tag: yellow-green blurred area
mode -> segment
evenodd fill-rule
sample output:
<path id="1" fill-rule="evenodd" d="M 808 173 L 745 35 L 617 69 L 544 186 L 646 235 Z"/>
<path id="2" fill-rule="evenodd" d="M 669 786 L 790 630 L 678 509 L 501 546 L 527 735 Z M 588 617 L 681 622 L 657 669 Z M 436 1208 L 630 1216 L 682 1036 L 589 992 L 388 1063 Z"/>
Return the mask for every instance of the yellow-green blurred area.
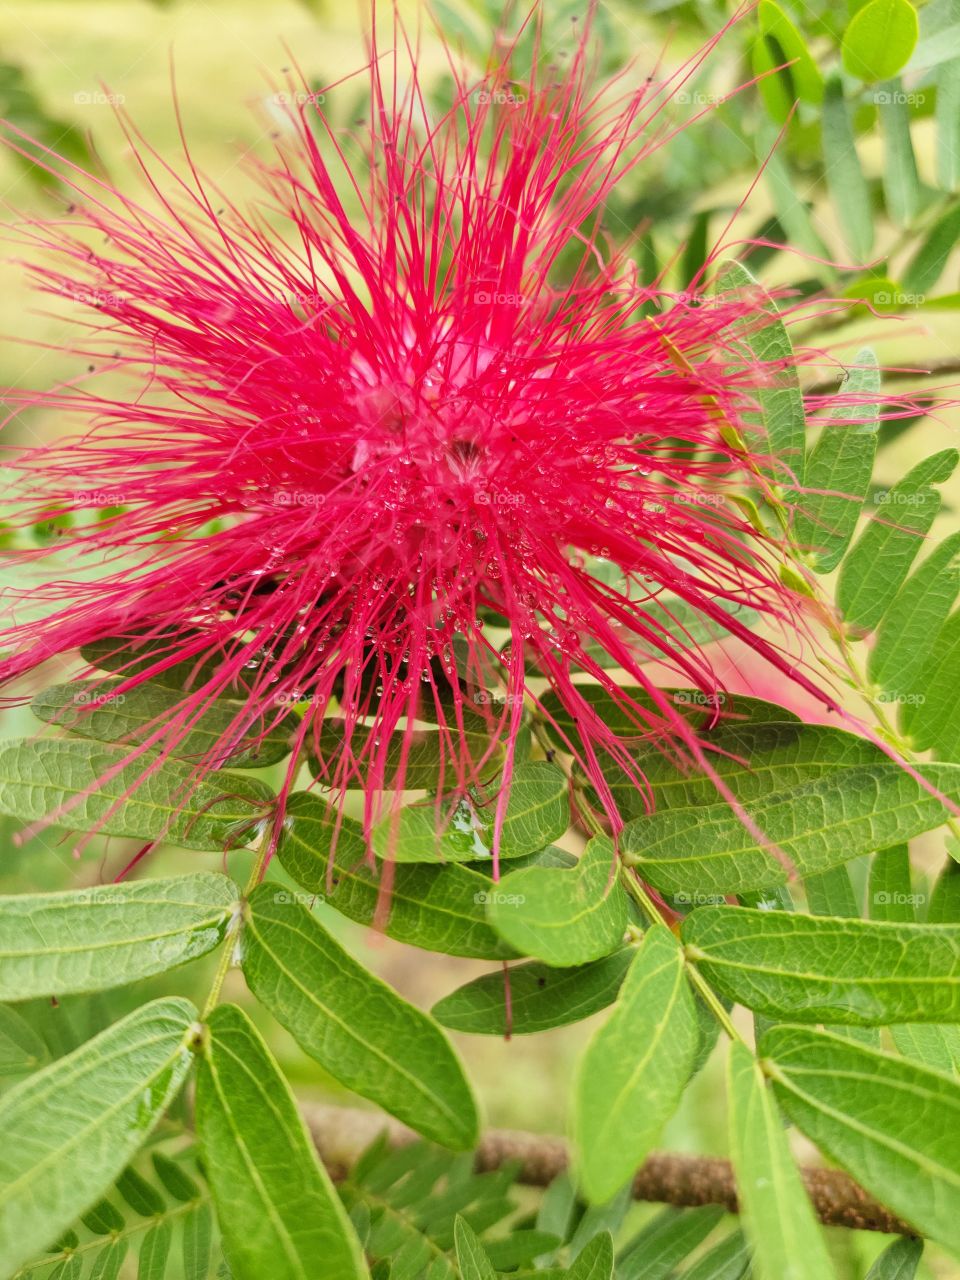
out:
<path id="1" fill-rule="evenodd" d="M 192 158 L 210 186 L 239 204 L 255 190 L 244 162 L 271 147 L 273 97 L 298 67 L 307 85 L 332 85 L 330 111 L 342 126 L 365 111 L 364 78 L 344 79 L 364 65 L 363 6 L 269 0 L 183 0 L 159 5 L 137 0 L 2 0 L 0 7 L 0 110 L 52 148 L 94 158 L 110 181 L 131 192 L 143 192 L 138 162 L 114 115 L 119 106 L 159 158 L 182 168 L 184 157 L 175 101 Z M 764 180 L 749 190 L 761 162 L 743 139 L 758 111 L 756 91 L 748 90 L 736 115 L 695 123 L 668 155 L 634 174 L 616 215 L 629 231 L 629 217 L 652 223 L 651 242 L 673 288 L 684 288 L 682 257 L 698 213 L 708 213 L 708 237 L 719 238 L 744 198 L 730 241 L 757 233 L 775 210 L 775 194 Z M 507 1039 L 454 1035 L 490 1124 L 563 1134 L 573 1063 L 593 1025 L 592 1021 L 536 1036 Z M 76 315 L 26 288 L 19 244 L 9 244 L 0 269 L 0 384 L 41 388 L 83 370 L 56 348 L 76 339 Z M 960 344 L 960 311 L 914 307 L 882 319 L 863 309 L 854 317 L 824 305 L 822 330 L 805 329 L 801 340 L 831 353 L 809 378 L 839 377 L 839 364 L 869 341 L 884 364 L 899 367 L 956 360 Z M 75 887 L 114 877 L 136 850 L 134 842 L 96 839 L 75 858 L 75 838 L 48 831 L 15 845 L 18 823 L 5 821 L 0 838 L 0 885 L 4 891 Z M 640 1 L 600 11 L 604 58 L 615 63 L 636 57 L 639 80 L 663 57 L 667 65 L 680 61 L 729 16 L 720 6 L 657 6 Z M 423 1009 L 488 966 L 415 951 L 349 925 L 320 904 L 321 917 L 372 967 Z M 769 282 L 792 284 L 814 278 L 842 292 L 869 263 L 849 263 L 827 189 L 799 134 L 791 167 L 798 201 L 840 264 L 819 276 L 813 257 L 781 253 L 769 259 L 761 274 Z M 661 1143 L 664 1149 L 726 1155 L 722 1055 L 717 1053 L 686 1094 Z M 936 190 L 934 122 L 920 114 L 913 129 L 920 175 L 931 196 L 917 218 L 917 232 L 890 224 L 878 204 L 877 278 L 895 278 L 951 196 Z M 958 410 L 947 405 L 903 434 L 880 454 L 877 481 L 890 484 L 922 457 L 960 441 Z M 6 223 L 25 215 L 57 218 L 71 201 L 67 191 L 44 183 L 14 155 L 0 155 L 0 190 Z M 255 1016 L 301 1096 L 349 1100 L 253 1002 L 235 971 L 225 989 Z M 670 106 L 677 120 L 703 112 L 705 101 L 751 76 L 743 54 L 750 41 L 734 33 L 697 84 L 704 101 Z M 884 1238 L 834 1229 L 828 1233 L 841 1277 L 862 1278 Z M 181 990 L 203 1000 L 216 958 L 138 988 L 138 995 Z M 412 32 L 421 31 L 426 65 L 443 77 L 445 57 L 429 16 L 408 0 L 399 7 Z M 151 856 L 148 874 L 221 866 L 218 856 L 165 851 Z M 449 28 L 460 22 L 475 43 L 484 36 L 483 12 L 465 0 L 451 0 L 439 20 Z M 880 131 L 868 128 L 861 139 L 861 160 L 870 182 L 879 182 L 886 159 Z M 919 1274 L 927 1278 L 960 1276 L 954 1265 L 929 1248 Z M 6 714 L 6 737 L 40 728 L 27 711 Z M 936 533 L 955 526 L 960 487 L 954 479 Z M 936 287 L 944 294 L 960 289 L 954 249 Z M 58 433 L 58 421 L 31 413 L 27 429 L 42 438 Z M 228 869 L 241 884 L 249 870 L 247 854 L 230 854 Z M 920 850 L 932 868 L 942 859 L 942 841 Z M 896 386 L 905 395 L 925 385 L 921 376 Z M 925 382 L 960 383 L 960 373 L 950 371 Z M 563 24 L 586 10 L 563 4 Z M 819 1158 L 801 1141 L 796 1150 L 807 1161 Z M 381 15 L 386 40 L 391 20 L 385 3 Z M 830 38 L 818 26 L 814 41 Z"/>

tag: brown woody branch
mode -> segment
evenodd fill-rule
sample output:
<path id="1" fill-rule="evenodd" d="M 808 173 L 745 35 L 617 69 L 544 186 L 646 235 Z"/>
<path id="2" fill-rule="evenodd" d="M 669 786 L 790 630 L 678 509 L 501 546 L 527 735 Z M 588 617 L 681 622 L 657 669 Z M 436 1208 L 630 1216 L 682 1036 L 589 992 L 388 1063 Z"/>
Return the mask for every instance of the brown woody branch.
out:
<path id="1" fill-rule="evenodd" d="M 735 1213 L 738 1207 L 731 1164 L 725 1159 L 657 1152 L 646 1160 L 635 1177 L 633 1192 L 635 1199 L 686 1207 L 718 1204 Z M 326 1105 L 307 1105 L 301 1109 L 321 1158 L 335 1179 L 344 1179 L 363 1149 L 380 1133 L 385 1133 L 391 1146 L 400 1146 L 417 1140 L 417 1135 L 397 1122 L 371 1112 Z M 827 1168 L 805 1167 L 800 1171 L 817 1215 L 825 1225 L 908 1235 L 917 1233 L 871 1197 L 847 1174 Z M 510 1130 L 490 1130 L 483 1136 L 475 1154 L 478 1171 L 494 1170 L 510 1160 L 520 1163 L 519 1182 L 544 1187 L 569 1166 L 567 1145 L 557 1138 Z"/>

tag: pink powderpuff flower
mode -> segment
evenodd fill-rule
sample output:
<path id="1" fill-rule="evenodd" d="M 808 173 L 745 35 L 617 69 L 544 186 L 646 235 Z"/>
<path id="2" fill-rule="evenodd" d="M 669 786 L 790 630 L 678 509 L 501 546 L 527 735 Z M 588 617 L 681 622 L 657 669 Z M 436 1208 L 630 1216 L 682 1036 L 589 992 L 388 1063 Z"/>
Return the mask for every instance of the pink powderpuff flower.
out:
<path id="1" fill-rule="evenodd" d="M 119 113 L 148 191 L 139 201 L 9 131 L 10 145 L 49 167 L 75 190 L 63 217 L 21 224 L 39 287 L 85 304 L 90 331 L 75 351 L 98 367 L 48 391 L 12 392 L 17 404 L 70 415 L 80 425 L 56 440 L 10 451 L 19 475 L 18 524 L 100 506 L 99 518 L 72 523 L 55 545 L 19 553 L 50 576 L 25 591 L 8 590 L 2 681 L 112 636 L 121 694 L 172 671 L 183 694 L 128 747 L 145 773 L 177 749 L 218 697 L 232 696 L 236 715 L 215 746 L 193 761 L 198 780 L 300 708 L 280 809 L 306 754 L 319 755 L 316 784 L 335 797 L 362 784 L 368 828 L 402 790 L 419 726 L 439 730 L 446 792 L 512 774 L 525 717 L 550 687 L 579 726 L 569 743 L 615 827 L 619 819 L 598 758 L 608 752 L 631 770 L 631 755 L 582 695 L 582 673 L 604 686 L 637 731 L 677 757 L 710 768 L 695 722 L 662 688 L 664 671 L 717 706 L 723 685 L 685 622 L 692 614 L 737 638 L 785 679 L 835 710 L 837 705 L 776 635 L 807 635 L 804 600 L 780 580 L 775 539 L 756 530 L 732 497 L 770 466 L 755 414 L 757 389 L 779 372 L 752 360 L 741 339 L 755 305 L 743 296 L 667 295 L 638 281 L 617 226 L 610 237 L 601 220 L 612 188 L 672 133 L 663 109 L 708 51 L 672 75 L 628 89 L 623 79 L 592 92 L 587 31 L 563 72 L 537 57 L 526 81 L 513 80 L 509 48 L 476 84 L 453 68 L 455 103 L 437 120 L 402 32 L 391 55 L 370 46 L 370 119 L 362 135 L 333 128 L 320 94 L 288 93 L 273 159 L 255 166 L 264 198 L 243 213 L 188 163 L 185 177 L 152 151 Z M 334 708 L 339 742 L 319 736 Z M 740 620 L 744 609 L 760 614 L 767 632 Z M 617 666 L 645 696 L 624 694 Z M 498 833 L 509 787 L 496 804 Z M 41 620 L 20 619 L 26 602 Z"/>

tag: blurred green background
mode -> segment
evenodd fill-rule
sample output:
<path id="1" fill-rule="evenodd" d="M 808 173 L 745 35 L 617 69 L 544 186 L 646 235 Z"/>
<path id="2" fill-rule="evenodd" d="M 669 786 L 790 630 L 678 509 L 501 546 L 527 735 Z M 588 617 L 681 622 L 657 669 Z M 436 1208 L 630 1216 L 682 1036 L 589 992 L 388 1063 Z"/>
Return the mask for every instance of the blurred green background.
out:
<path id="1" fill-rule="evenodd" d="M 617 194 L 607 218 L 610 233 L 638 232 L 634 255 L 646 279 L 663 272 L 667 288 L 683 291 L 719 238 L 788 240 L 797 252 L 760 249 L 749 258 L 762 278 L 810 297 L 822 292 L 872 300 L 876 306 L 818 307 L 819 321 L 796 326 L 795 341 L 826 352 L 808 381 L 838 382 L 838 364 L 869 340 L 885 363 L 902 369 L 930 362 L 941 371 L 895 381 L 897 392 L 921 394 L 925 383 L 960 383 L 960 288 L 956 247 L 960 221 L 960 10 L 936 0 L 921 9 L 917 44 L 893 75 L 854 74 L 842 40 L 860 6 L 828 3 L 778 7 L 767 0 L 740 20 L 702 71 L 666 109 L 676 123 L 704 114 L 633 175 Z M 240 202 L 252 188 L 244 159 L 269 147 L 271 130 L 283 125 L 270 101 L 294 61 L 312 86 L 325 85 L 364 65 L 363 10 L 357 6 L 250 0 L 5 0 L 0 9 L 0 114 L 73 160 L 96 167 L 125 190 L 140 190 L 137 166 L 113 113 L 119 105 L 161 157 L 182 163 L 173 85 L 192 156 L 209 181 Z M 571 1066 L 592 1022 L 509 1042 L 456 1036 L 490 1124 L 563 1133 Z M 599 6 L 595 30 L 599 63 L 606 72 L 637 60 L 628 77 L 638 83 L 658 65 L 676 66 L 731 17 L 723 4 L 640 0 Z M 73 336 L 72 315 L 26 291 L 17 246 L 11 244 L 0 268 L 0 383 L 42 387 L 76 371 L 76 361 L 55 350 Z M 129 841 L 96 841 L 77 860 L 69 840 L 48 832 L 19 848 L 10 822 L 3 827 L 1 890 L 77 886 L 113 877 L 134 850 Z M 420 953 L 353 928 L 320 905 L 324 918 L 372 967 L 423 1008 L 486 966 Z M 726 1145 L 721 1065 L 716 1056 L 690 1089 L 662 1144 L 672 1149 L 722 1155 Z M 894 481 L 914 461 L 957 440 L 960 416 L 954 408 L 883 428 L 880 482 Z M 9 153 L 0 155 L 0 182 L 6 222 L 25 214 L 56 217 L 70 199 L 57 184 Z M 435 19 L 466 62 L 480 68 L 498 17 L 495 5 L 451 0 L 434 6 Z M 337 1097 L 337 1089 L 245 995 L 242 980 L 231 975 L 227 994 L 251 1009 L 302 1096 Z M 831 1231 L 840 1274 L 861 1277 L 883 1241 L 877 1236 Z M 413 29 L 419 24 L 438 105 L 445 90 L 444 54 L 428 13 L 408 0 L 399 7 Z M 546 45 L 563 57 L 584 17 L 585 6 L 546 0 Z M 340 127 L 365 113 L 362 75 L 329 92 L 327 109 Z M 184 993 L 203 992 L 210 981 L 202 963 L 173 976 Z M 151 874 L 193 866 L 200 854 L 157 853 Z M 125 1006 L 122 992 L 101 1010 L 62 1009 L 80 1027 Z M 929 1249 L 921 1275 L 959 1277 L 960 1270 Z M 790 58 L 794 65 L 718 105 L 730 90 Z M 31 414 L 8 430 L 54 434 L 59 424 Z M 26 710 L 7 713 L 7 734 L 39 728 Z M 940 525 L 956 524 L 954 487 Z M 782 130 L 783 136 L 762 177 L 757 176 Z"/>

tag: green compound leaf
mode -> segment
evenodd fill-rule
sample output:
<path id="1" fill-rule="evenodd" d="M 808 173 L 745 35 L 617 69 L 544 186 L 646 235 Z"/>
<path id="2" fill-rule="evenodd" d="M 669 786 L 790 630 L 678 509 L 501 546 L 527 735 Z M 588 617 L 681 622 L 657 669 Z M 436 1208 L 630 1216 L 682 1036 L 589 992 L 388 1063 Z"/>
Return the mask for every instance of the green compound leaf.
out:
<path id="1" fill-rule="evenodd" d="M 492 886 L 488 877 L 464 865 L 398 865 L 393 872 L 388 901 L 382 902 L 382 873 L 368 864 L 362 824 L 348 817 L 341 817 L 318 797 L 299 792 L 291 797 L 278 849 L 280 862 L 296 882 L 355 922 L 380 928 L 393 939 L 428 950 L 480 959 L 504 959 L 516 954 L 486 922 L 486 902 Z M 334 838 L 335 848 L 332 871 L 330 865 Z"/>
<path id="2" fill-rule="evenodd" d="M 369 1274 L 357 1239 L 344 1208 L 317 1155 L 290 1090 L 275 1061 L 249 1018 L 237 1006 L 225 1005 L 215 1009 L 206 1026 L 197 1079 L 196 1104 L 197 1132 L 231 1271 L 236 1280 L 309 1280 L 323 1274 L 337 1275 L 338 1280 L 360 1280 Z"/>
<path id="3" fill-rule="evenodd" d="M 753 1247 L 753 1274 L 757 1280 L 819 1280 L 831 1274 L 831 1265 L 822 1235 L 791 1154 L 782 1121 L 768 1085 L 748 1047 L 734 1041 L 731 1046 L 728 1070 L 729 1124 L 731 1158 L 735 1172 L 740 1212 L 745 1231 Z"/>
<path id="4" fill-rule="evenodd" d="M 372 846 L 379 857 L 402 863 L 473 862 L 492 860 L 497 800 L 493 792 L 482 805 L 463 798 L 451 812 L 433 798 L 407 807 L 381 821 L 372 831 Z M 519 764 L 512 774 L 509 798 L 501 832 L 500 855 L 504 858 L 518 857 L 541 849 L 565 833 L 570 821 L 566 778 L 560 769 L 544 760 Z"/>
<path id="5" fill-rule="evenodd" d="M 738 1002 L 771 1018 L 868 1026 L 907 1022 L 960 1022 L 960 927 L 873 922 L 731 907 L 705 907 L 695 910 L 683 923 L 682 936 L 687 953 L 713 987 Z"/>
<path id="6" fill-rule="evenodd" d="M 697 1013 L 684 970 L 683 956 L 676 939 L 665 927 L 655 926 L 648 931 L 629 971 L 609 1020 L 593 1035 L 580 1061 L 575 1082 L 573 1131 L 580 1179 L 584 1193 L 593 1203 L 603 1203 L 628 1181 L 650 1151 L 679 1102 L 689 1077 L 699 1039 Z"/>
<path id="7" fill-rule="evenodd" d="M 836 274 L 827 258 L 829 251 L 813 220 L 811 200 L 804 198 L 804 193 L 798 193 L 795 171 L 783 153 L 779 131 L 772 122 L 761 119 L 754 130 L 753 149 L 756 163 L 763 169 L 764 184 L 768 190 L 777 224 L 773 232 L 789 243 L 820 259 L 818 270 L 823 278 L 832 281 Z M 793 466 L 792 451 L 786 465 Z M 778 468 L 778 478 L 782 478 L 782 469 Z"/>
<path id="8" fill-rule="evenodd" d="M 109 1188 L 150 1133 L 183 1082 L 193 1057 L 188 1046 L 197 1012 L 188 1001 L 167 998 L 146 1004 L 78 1049 L 12 1088 L 0 1101 L 0 1131 L 5 1136 L 0 1153 L 0 1274 L 12 1275 L 20 1265 L 49 1245 Z"/>
<path id="9" fill-rule="evenodd" d="M 181 1256 L 183 1271 L 183 1280 L 207 1280 L 209 1272 L 213 1229 L 213 1216 L 209 1205 L 205 1203 L 200 1205 L 184 1220 L 181 1243 Z"/>
<path id="10" fill-rule="evenodd" d="M 455 1224 L 455 1242 L 457 1262 L 462 1280 L 497 1280 L 497 1273 L 482 1244 L 466 1220 L 458 1214 Z"/>
<path id="11" fill-rule="evenodd" d="M 848 917 L 859 917 L 860 911 L 848 869 L 844 864 L 829 870 L 806 878 L 804 884 L 809 913 L 819 916 Z M 756 906 L 753 902 L 742 904 Z"/>
<path id="12" fill-rule="evenodd" d="M 827 82 L 822 113 L 822 139 L 825 175 L 833 206 L 847 246 L 857 262 L 864 263 L 869 259 L 873 244 L 875 223 L 870 192 L 858 155 L 850 110 L 845 99 L 841 76 L 835 75 Z M 809 475 L 806 482 L 810 486 Z"/>
<path id="13" fill-rule="evenodd" d="M 913 923 L 916 919 L 915 907 L 921 899 L 913 894 L 908 844 L 902 844 L 887 848 L 877 853 L 871 861 L 869 875 L 867 901 L 867 915 L 874 920 L 901 923 Z"/>
<path id="14" fill-rule="evenodd" d="M 299 1042 L 302 1048 L 345 1086 L 375 1102 L 424 1135 L 455 1149 L 467 1149 L 475 1142 L 478 1123 L 476 1105 L 460 1064 L 444 1034 L 433 1020 L 404 1000 L 350 956 L 307 911 L 273 883 L 263 882 L 249 898 L 242 938 L 243 969 L 250 989 Z"/>
<path id="15" fill-rule="evenodd" d="M 13 1009 L 0 1005 L 0 1078 L 8 1078 L 27 1074 L 36 1070 L 49 1060 L 49 1052 L 45 1043 L 25 1019 Z"/>
<path id="16" fill-rule="evenodd" d="M 930 898 L 927 917 L 928 923 L 960 923 L 960 864 L 952 858 L 948 857 L 934 885 Z"/>
<path id="17" fill-rule="evenodd" d="M 696 1262 L 682 1272 L 677 1280 L 748 1280 L 752 1258 L 752 1250 L 742 1231 L 736 1229 L 711 1248 Z"/>
<path id="18" fill-rule="evenodd" d="M 614 1264 L 614 1249 L 612 1235 L 604 1230 L 586 1244 L 566 1274 L 566 1280 L 612 1280 Z"/>
<path id="19" fill-rule="evenodd" d="M 462 749 L 483 776 L 501 773 L 504 751 L 492 741 L 481 719 L 472 716 L 462 731 L 453 726 L 456 743 L 451 742 L 451 732 L 437 729 L 418 729 L 398 731 L 390 735 L 385 758 L 378 750 L 374 756 L 384 769 L 385 785 L 390 788 L 398 769 L 403 765 L 403 787 L 408 790 L 437 789 L 450 774 Z M 311 771 L 318 777 L 325 776 L 327 760 L 339 761 L 345 745 L 344 721 L 334 718 L 323 720 L 318 732 L 308 738 Z M 349 749 L 359 768 L 345 780 L 348 787 L 363 788 L 368 764 L 376 745 L 369 740 L 369 731 L 361 727 L 349 738 Z"/>
<path id="20" fill-rule="evenodd" d="M 717 289 L 720 293 L 738 291 L 754 297 L 757 303 L 757 317 L 768 316 L 767 322 L 759 326 L 754 322 L 743 328 L 742 339 L 756 361 L 772 365 L 773 385 L 762 387 L 757 392 L 761 421 L 768 438 L 764 450 L 782 463 L 785 471 L 778 469 L 773 478 L 781 482 L 802 484 L 804 480 L 806 420 L 803 399 L 793 358 L 792 343 L 774 302 L 745 267 L 737 261 L 727 259 L 721 265 L 717 280 Z"/>
<path id="21" fill-rule="evenodd" d="M 897 484 L 876 494 L 877 511 L 843 562 L 837 587 L 837 603 L 848 625 L 867 632 L 876 628 L 897 595 L 940 507 L 940 494 L 930 486 L 944 482 L 952 474 L 959 456 L 956 450 L 950 449 L 933 455 L 915 467 Z"/>
<path id="22" fill-rule="evenodd" d="M 161 724 L 168 723 L 185 696 L 182 691 L 149 682 L 124 690 L 124 679 L 79 681 L 54 686 L 35 696 L 30 708 L 38 718 L 78 736 L 102 742 L 135 744 L 151 736 Z M 260 721 L 251 726 L 243 720 L 246 705 L 242 700 L 213 699 L 200 715 L 188 717 L 189 728 L 176 740 L 165 740 L 175 757 L 207 762 L 212 758 L 217 767 L 263 767 L 281 761 L 290 752 L 290 725 L 270 727 Z M 224 750 L 224 741 L 232 744 Z"/>
<path id="23" fill-rule="evenodd" d="M 864 1187 L 918 1230 L 955 1252 L 960 1250 L 960 1084 L 957 1080 L 836 1035 L 805 1028 L 779 1026 L 767 1031 L 758 1045 L 780 1106 L 792 1122 L 829 1157 L 845 1168 Z"/>
<path id="24" fill-rule="evenodd" d="M 911 128 L 910 110 L 907 104 L 907 97 L 900 79 L 888 81 L 876 96 L 885 146 L 885 152 L 882 179 L 887 210 L 894 223 L 900 226 L 911 226 L 919 210 L 921 203 L 921 190 Z M 902 301 L 908 304 L 914 300 L 905 294 Z"/>
<path id="25" fill-rule="evenodd" d="M 146 753 L 127 763 L 128 750 L 83 740 L 21 740 L 9 740 L 0 745 L 0 812 L 28 821 L 40 821 L 56 814 L 57 826 L 146 840 L 160 840 L 188 849 L 219 850 L 231 841 L 240 827 L 257 819 L 274 798 L 270 788 L 254 778 L 223 772 L 197 783 L 193 767 L 171 759 L 161 762 Z"/>
<path id="26" fill-rule="evenodd" d="M 442 1025 L 457 1031 L 499 1036 L 531 1034 L 583 1020 L 613 1003 L 634 955 L 633 948 L 623 948 L 610 955 L 581 966 L 559 969 L 537 961 L 511 966 L 506 976 L 500 971 L 485 974 L 442 998 L 430 1011 Z M 506 997 L 508 983 L 509 987 L 509 1012 Z"/>
<path id="27" fill-rule="evenodd" d="M 794 525 L 794 537 L 817 573 L 829 573 L 839 564 L 852 538 L 863 501 L 868 490 L 876 452 L 879 403 L 856 407 L 863 396 L 879 396 L 880 378 L 875 355 L 870 350 L 862 350 L 856 358 L 856 366 L 849 370 L 837 404 L 808 458 L 805 482 L 808 491 L 800 498 Z"/>
<path id="28" fill-rule="evenodd" d="M 876 920 L 911 923 L 916 920 L 916 908 L 924 899 L 924 895 L 913 892 L 909 847 L 905 844 L 884 850 L 875 855 L 871 863 L 868 892 L 869 914 Z M 891 1039 L 900 1053 L 936 1070 L 960 1073 L 960 1025 L 934 1025 L 913 1023 L 896 1025 L 890 1028 Z M 927 916 L 927 926 L 953 923 L 947 918 L 941 918 L 943 903 L 937 901 L 935 889 Z M 948 866 L 958 865 L 948 860 Z"/>
<path id="29" fill-rule="evenodd" d="M 908 0 L 871 0 L 856 12 L 843 36 L 841 51 L 844 67 L 850 75 L 869 82 L 886 80 L 896 75 L 908 62 L 917 42 L 919 31 L 917 12 Z"/>
<path id="30" fill-rule="evenodd" d="M 932 654 L 937 638 L 950 613 L 960 588 L 960 532 L 945 539 L 907 580 L 887 610 L 877 632 L 875 642 L 869 653 L 867 671 L 871 682 L 885 690 L 888 700 L 897 700 L 907 706 L 925 700 L 924 687 L 920 684 L 925 664 Z"/>
<path id="31" fill-rule="evenodd" d="M 132 1168 L 128 1167 L 116 1181 L 116 1189 L 126 1204 L 141 1216 L 150 1217 L 163 1213 L 165 1208 L 165 1200 L 158 1190 Z"/>
<path id="32" fill-rule="evenodd" d="M 172 1224 L 167 1220 L 161 1220 L 148 1230 L 144 1237 L 138 1256 L 138 1280 L 163 1280 L 167 1273 L 167 1264 L 172 1246 L 173 1232 Z"/>
<path id="33" fill-rule="evenodd" d="M 703 646 L 725 639 L 730 631 L 723 621 L 709 618 L 684 600 L 664 591 L 655 597 L 644 596 L 642 606 L 649 628 L 662 640 Z M 729 617 L 746 626 L 753 626 L 759 616 L 755 610 L 717 598 L 714 603 Z M 662 656 L 663 649 L 651 638 L 630 637 L 630 646 L 638 657 L 655 660 Z M 596 643 L 586 642 L 585 650 L 590 660 L 602 669 L 610 669 L 621 666 L 620 661 L 610 655 Z M 629 595 L 630 587 L 625 583 L 624 592 Z"/>
<path id="34" fill-rule="evenodd" d="M 35 997 L 97 991 L 160 973 L 207 953 L 222 942 L 240 893 L 227 877 L 212 872 L 195 875 L 98 886 L 90 889 L 46 894 L 28 894 L 0 898 L 0 1000 L 14 1002 Z"/>
<path id="35" fill-rule="evenodd" d="M 509 1195 L 518 1171 L 515 1163 L 494 1172 L 473 1173 L 471 1155 L 460 1156 L 416 1143 L 393 1149 L 380 1137 L 361 1157 L 340 1189 L 372 1263 L 384 1275 L 386 1262 L 391 1263 L 390 1280 L 456 1280 L 456 1269 L 447 1252 L 453 1250 L 455 1218 L 461 1214 L 482 1234 L 515 1215 L 515 1206 Z M 509 1269 L 556 1248 L 560 1238 L 554 1230 L 539 1227 L 534 1230 L 520 1229 L 483 1244 L 494 1269 Z"/>
<path id="36" fill-rule="evenodd" d="M 122 1239 L 117 1239 L 112 1242 L 97 1255 L 89 1274 L 89 1280 L 117 1280 L 120 1270 L 129 1248 L 128 1242 Z"/>
<path id="37" fill-rule="evenodd" d="M 673 709 L 698 727 L 726 728 L 743 727 L 748 723 L 801 722 L 796 714 L 771 702 L 740 695 L 720 693 L 713 698 L 696 689 L 679 689 L 661 690 L 673 705 Z M 610 690 L 598 684 L 577 684 L 577 692 L 607 728 L 619 737 L 627 739 L 641 735 L 649 728 L 649 722 L 631 717 L 624 704 L 624 700 L 655 712 L 655 704 L 646 691 L 634 685 L 620 686 L 621 696 L 615 699 Z M 553 743 L 564 750 L 569 750 L 569 741 L 577 742 L 579 735 L 577 722 L 573 714 L 561 701 L 555 691 L 550 690 L 541 698 L 540 705 L 547 720 L 545 727 Z"/>
<path id="38" fill-rule="evenodd" d="M 940 631 L 917 680 L 920 692 L 900 702 L 901 724 L 916 750 L 934 750 L 941 759 L 960 760 L 960 610 L 949 618 Z"/>
<path id="39" fill-rule="evenodd" d="M 940 278 L 960 237 L 960 205 L 955 205 L 940 217 L 925 237 L 913 258 L 905 270 L 903 277 L 904 290 L 912 295 L 927 295 Z"/>
<path id="40" fill-rule="evenodd" d="M 892 1242 L 877 1258 L 867 1275 L 866 1280 L 914 1280 L 924 1247 L 923 1240 L 911 1237 L 900 1237 Z"/>
<path id="41" fill-rule="evenodd" d="M 824 726 L 785 722 L 720 726 L 709 734 L 711 768 L 737 798 L 745 804 L 848 768 L 882 761 L 887 757 L 870 742 L 846 731 Z M 638 768 L 653 794 L 655 811 L 701 808 L 718 802 L 717 784 L 710 777 L 681 770 L 658 749 L 649 745 L 633 754 Z M 623 818 L 641 817 L 647 810 L 643 795 L 618 766 L 603 766 Z"/>
<path id="42" fill-rule="evenodd" d="M 960 186 L 960 58 L 955 57 L 945 61 L 937 68 L 936 79 L 937 92 L 935 109 L 937 133 L 936 157 L 937 161 L 937 180 L 942 189 L 954 193 Z"/>
<path id="43" fill-rule="evenodd" d="M 675 1274 L 675 1268 L 695 1250 L 711 1233 L 723 1216 L 724 1210 L 717 1206 L 708 1206 L 682 1210 L 668 1208 L 661 1211 L 623 1248 L 617 1260 L 617 1280 L 665 1280 Z"/>
<path id="44" fill-rule="evenodd" d="M 609 954 L 621 944 L 627 925 L 627 898 L 618 878 L 619 863 L 611 840 L 597 836 L 589 842 L 575 867 L 568 869 L 534 866 L 513 872 L 488 889 L 487 917 L 498 933 L 521 954 L 534 956 L 548 964 L 562 968 L 583 964 Z"/>
<path id="45" fill-rule="evenodd" d="M 943 824 L 949 815 L 945 806 L 893 761 L 846 769 L 744 805 L 751 818 L 772 846 L 762 848 L 727 804 L 720 803 L 695 810 L 655 813 L 628 823 L 621 834 L 620 851 L 625 864 L 637 866 L 645 879 L 667 893 L 731 894 L 787 884 L 790 872 L 773 850 L 778 849 L 801 877 L 820 872 L 856 857 L 899 843 Z M 934 788 L 953 803 L 960 802 L 960 765 L 938 764 L 923 766 L 923 775 Z"/>
<path id="46" fill-rule="evenodd" d="M 770 43 L 770 52 L 782 68 L 777 77 L 786 79 L 781 88 L 790 109 L 797 98 L 815 105 L 822 101 L 824 90 L 823 79 L 801 33 L 783 9 L 773 0 L 760 0 L 757 13 L 761 35 Z"/>
<path id="47" fill-rule="evenodd" d="M 157 663 L 166 662 L 183 651 L 188 644 L 199 641 L 208 646 L 199 632 L 187 632 L 173 628 L 151 636 L 139 631 L 126 636 L 107 636 L 82 647 L 81 656 L 90 666 L 128 678 L 151 670 Z M 236 650 L 230 649 L 231 659 L 220 649 L 212 656 L 202 656 L 174 662 L 150 677 L 152 683 L 175 689 L 199 689 L 214 676 L 218 676 L 223 669 L 244 647 L 242 642 L 237 642 Z M 240 658 L 240 672 L 230 688 L 243 698 L 249 690 L 240 682 L 254 673 L 244 666 L 246 659 Z"/>

